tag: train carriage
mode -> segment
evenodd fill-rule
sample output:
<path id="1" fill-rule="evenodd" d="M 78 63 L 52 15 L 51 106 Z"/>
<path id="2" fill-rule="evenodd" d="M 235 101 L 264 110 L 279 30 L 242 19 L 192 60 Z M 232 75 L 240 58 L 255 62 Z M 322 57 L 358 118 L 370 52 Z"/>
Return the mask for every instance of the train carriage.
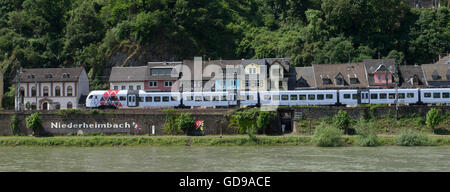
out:
<path id="1" fill-rule="evenodd" d="M 397 91 L 394 89 L 372 89 L 369 94 L 370 104 L 394 104 L 397 102 L 403 104 L 415 104 L 419 102 L 419 89 L 398 89 Z M 396 97 L 396 96 L 398 93 L 398 101 Z"/>
<path id="2" fill-rule="evenodd" d="M 421 101 L 422 103 L 429 104 L 439 104 L 437 103 L 444 104 L 450 104 L 450 88 L 441 88 L 437 89 L 420 89 Z"/>

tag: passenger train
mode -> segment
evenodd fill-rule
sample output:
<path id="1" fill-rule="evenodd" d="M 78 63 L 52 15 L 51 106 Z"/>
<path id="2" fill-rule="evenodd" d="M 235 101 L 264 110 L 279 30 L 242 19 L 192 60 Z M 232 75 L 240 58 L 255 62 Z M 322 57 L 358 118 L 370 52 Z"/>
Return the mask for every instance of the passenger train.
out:
<path id="1" fill-rule="evenodd" d="M 396 102 L 407 105 L 416 104 L 450 104 L 450 88 L 437 88 L 433 89 L 375 89 L 359 90 L 355 89 L 343 90 L 308 90 L 274 91 L 248 91 L 236 93 L 234 92 L 186 92 L 182 93 L 176 92 L 146 92 L 142 90 L 121 90 L 91 91 L 86 100 L 86 108 L 152 108 L 175 107 L 227 107 L 240 105 L 241 106 L 274 106 L 281 105 L 285 106 L 302 105 L 308 106 L 315 105 L 339 105 L 354 106 L 358 104 L 395 104 Z M 398 100 L 395 98 L 398 94 Z"/>

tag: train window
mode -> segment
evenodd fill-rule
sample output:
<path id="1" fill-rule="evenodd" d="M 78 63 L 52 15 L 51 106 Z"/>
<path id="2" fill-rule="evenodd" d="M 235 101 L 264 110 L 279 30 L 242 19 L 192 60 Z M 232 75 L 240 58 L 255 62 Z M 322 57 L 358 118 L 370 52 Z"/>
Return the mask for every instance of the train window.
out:
<path id="1" fill-rule="evenodd" d="M 371 94 L 371 99 L 378 99 L 378 94 Z"/>
<path id="2" fill-rule="evenodd" d="M 281 99 L 282 97 L 282 100 L 286 101 L 284 100 L 289 100 L 289 96 L 287 95 L 282 95 Z"/>
<path id="3" fill-rule="evenodd" d="M 350 99 L 350 94 L 344 94 L 344 99 Z"/>
<path id="4" fill-rule="evenodd" d="M 171 101 L 177 101 L 177 96 L 172 96 L 171 99 Z"/>
<path id="5" fill-rule="evenodd" d="M 169 96 L 163 96 L 163 102 L 169 102 Z"/>
<path id="6" fill-rule="evenodd" d="M 310 94 L 309 96 L 308 94 L 308 100 L 315 100 L 315 95 L 314 94 Z"/>
<path id="7" fill-rule="evenodd" d="M 104 97 L 101 97 L 100 101 L 105 101 Z"/>
<path id="8" fill-rule="evenodd" d="M 299 95 L 299 99 L 302 100 L 306 100 L 306 95 Z"/>
<path id="9" fill-rule="evenodd" d="M 428 93 L 424 93 L 424 97 L 428 98 L 431 97 L 431 93 L 427 92 Z"/>
<path id="10" fill-rule="evenodd" d="M 405 99 L 405 93 L 399 93 L 398 96 L 399 99 Z"/>
<path id="11" fill-rule="evenodd" d="M 187 96 L 186 99 L 188 101 L 192 101 L 193 100 L 193 96 Z"/>
<path id="12" fill-rule="evenodd" d="M 90 94 L 89 99 L 92 99 L 93 97 L 93 95 L 91 95 Z"/>
<path id="13" fill-rule="evenodd" d="M 118 100 L 117 96 L 111 96 L 110 99 L 111 101 L 115 101 Z"/>
<path id="14" fill-rule="evenodd" d="M 433 93 L 433 98 L 441 98 L 441 96 L 440 92 L 437 92 Z"/>
<path id="15" fill-rule="evenodd" d="M 324 100 L 324 95 L 322 94 L 318 94 L 317 96 L 317 100 Z"/>
<path id="16" fill-rule="evenodd" d="M 157 96 L 158 97 L 154 97 L 154 102 L 160 102 L 161 101 L 161 97 Z"/>
<path id="17" fill-rule="evenodd" d="M 211 96 L 204 96 L 203 100 L 204 98 L 204 101 L 211 101 Z"/>
<path id="18" fill-rule="evenodd" d="M 387 94 L 385 93 L 380 93 L 380 99 L 386 99 L 387 98 Z"/>
<path id="19" fill-rule="evenodd" d="M 138 102 L 144 102 L 144 97 L 139 97 L 138 100 Z"/>
<path id="20" fill-rule="evenodd" d="M 264 95 L 264 100 L 271 100 L 271 95 Z"/>
<path id="21" fill-rule="evenodd" d="M 395 93 L 389 93 L 389 99 L 395 99 Z"/>
<path id="22" fill-rule="evenodd" d="M 223 95 L 225 96 L 222 96 L 222 101 L 227 101 L 227 96 Z"/>
<path id="23" fill-rule="evenodd" d="M 355 100 L 359 99 L 359 95 L 357 94 L 352 94 L 352 99 Z"/>
<path id="24" fill-rule="evenodd" d="M 297 95 L 290 95 L 290 99 L 293 100 L 297 100 L 298 99 Z"/>
<path id="25" fill-rule="evenodd" d="M 450 98 L 450 92 L 443 92 L 442 94 L 442 98 Z"/>
<path id="26" fill-rule="evenodd" d="M 213 101 L 219 101 L 219 96 L 213 96 L 212 100 L 213 98 Z"/>
<path id="27" fill-rule="evenodd" d="M 407 98 L 414 98 L 414 93 L 407 93 Z"/>
<path id="28" fill-rule="evenodd" d="M 326 94 L 326 99 L 333 99 L 333 95 L 331 94 Z"/>
<path id="29" fill-rule="evenodd" d="M 126 99 L 126 97 L 125 96 L 121 96 L 119 97 L 120 101 L 125 101 Z"/>
<path id="30" fill-rule="evenodd" d="M 152 102 L 152 97 L 146 97 L 145 100 L 145 102 Z"/>
<path id="31" fill-rule="evenodd" d="M 195 101 L 202 101 L 202 97 L 200 96 L 195 96 Z"/>
<path id="32" fill-rule="evenodd" d="M 280 96 L 278 95 L 273 95 L 273 100 L 280 100 Z"/>

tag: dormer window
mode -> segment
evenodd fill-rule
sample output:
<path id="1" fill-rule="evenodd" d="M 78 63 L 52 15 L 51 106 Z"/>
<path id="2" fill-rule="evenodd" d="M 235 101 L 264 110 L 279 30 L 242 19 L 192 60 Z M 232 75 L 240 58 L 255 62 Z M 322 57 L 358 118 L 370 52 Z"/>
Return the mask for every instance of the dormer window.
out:
<path id="1" fill-rule="evenodd" d="M 331 79 L 327 78 L 323 78 L 322 81 L 323 79 L 323 84 L 326 85 L 332 84 L 332 83 Z"/>
<path id="2" fill-rule="evenodd" d="M 339 85 L 344 85 L 344 79 L 342 74 L 340 73 L 335 77 L 336 81 L 336 84 Z"/>
<path id="3" fill-rule="evenodd" d="M 360 83 L 358 78 L 350 78 L 350 83 L 353 84 L 359 84 Z"/>
<path id="4" fill-rule="evenodd" d="M 26 77 L 29 79 L 34 79 L 35 78 L 35 74 L 30 74 Z"/>
<path id="5" fill-rule="evenodd" d="M 433 70 L 435 71 L 432 73 L 432 79 L 435 80 L 440 80 L 441 78 L 442 77 L 438 74 L 437 70 Z"/>
<path id="6" fill-rule="evenodd" d="M 51 74 L 47 74 L 46 77 L 47 78 L 49 79 L 53 77 L 53 75 Z"/>
<path id="7" fill-rule="evenodd" d="M 63 73 L 63 78 L 70 78 L 70 74 L 68 73 Z"/>

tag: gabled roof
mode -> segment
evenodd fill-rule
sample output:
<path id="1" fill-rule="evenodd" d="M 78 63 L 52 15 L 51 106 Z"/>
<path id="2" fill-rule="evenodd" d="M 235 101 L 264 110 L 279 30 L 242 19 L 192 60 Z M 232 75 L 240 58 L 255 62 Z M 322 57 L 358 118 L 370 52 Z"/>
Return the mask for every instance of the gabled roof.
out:
<path id="1" fill-rule="evenodd" d="M 368 84 L 366 75 L 364 65 L 363 63 L 351 63 L 347 64 L 313 64 L 314 75 L 316 82 L 316 86 L 319 88 L 343 88 L 343 87 L 347 88 L 368 87 Z M 346 85 L 337 85 L 335 78 L 340 72 L 347 83 Z M 351 84 L 351 78 L 356 78 L 360 82 L 356 84 Z M 323 84 L 323 79 L 327 79 L 331 80 L 332 84 Z"/>
<path id="2" fill-rule="evenodd" d="M 401 87 L 404 88 L 419 88 L 426 87 L 426 80 L 421 66 L 415 65 L 403 65 L 399 66 L 399 72 Z M 419 84 L 415 86 L 416 85 L 411 84 L 411 79 L 414 79 L 412 78 L 417 78 Z"/>
<path id="3" fill-rule="evenodd" d="M 21 76 L 21 82 L 36 82 L 34 81 L 41 82 L 77 82 L 84 69 L 83 67 L 77 67 L 75 68 L 27 68 L 23 69 Z M 16 78 L 14 78 L 13 82 L 16 82 Z"/>
<path id="4" fill-rule="evenodd" d="M 394 71 L 395 65 L 395 59 L 380 59 L 382 60 L 376 59 L 367 59 L 363 61 L 364 64 L 368 74 L 372 74 L 376 72 L 381 69 L 382 70 L 384 71 L 385 69 L 380 65 L 384 65 L 392 74 L 395 70 Z"/>
<path id="5" fill-rule="evenodd" d="M 112 68 L 109 80 L 111 82 L 130 82 L 143 81 L 147 80 L 148 75 L 149 71 L 147 66 L 141 66 L 139 67 L 114 67 Z"/>
<path id="6" fill-rule="evenodd" d="M 430 83 L 431 82 L 445 82 L 447 86 L 450 86 L 450 65 L 446 64 L 423 64 L 422 67 L 423 72 L 424 70 L 425 77 L 428 83 L 429 85 Z M 439 79 L 433 79 L 433 75 L 438 76 L 439 76 Z"/>
<path id="7" fill-rule="evenodd" d="M 301 79 L 305 80 L 304 81 L 307 85 L 307 87 L 316 87 L 316 81 L 314 78 L 314 72 L 313 67 L 297 67 L 295 68 L 296 74 L 296 87 L 301 87 L 299 84 Z"/>

